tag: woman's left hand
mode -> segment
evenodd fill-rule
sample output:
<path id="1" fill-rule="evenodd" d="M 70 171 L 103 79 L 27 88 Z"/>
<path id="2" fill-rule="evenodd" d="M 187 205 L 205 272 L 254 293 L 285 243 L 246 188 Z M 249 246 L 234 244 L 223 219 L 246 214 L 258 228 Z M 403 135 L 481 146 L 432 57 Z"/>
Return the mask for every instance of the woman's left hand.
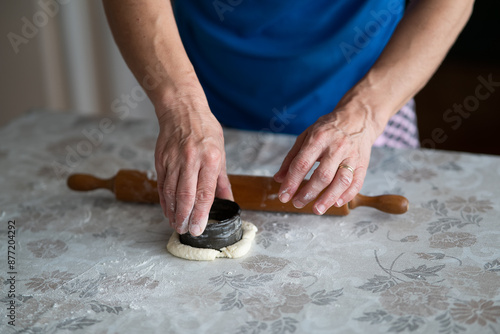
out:
<path id="1" fill-rule="evenodd" d="M 314 213 L 321 215 L 333 205 L 340 207 L 354 198 L 357 193 L 361 190 L 368 167 L 372 144 L 378 135 L 368 110 L 362 108 L 355 110 L 338 110 L 321 117 L 298 137 L 294 145 L 283 161 L 280 169 L 274 176 L 275 180 L 281 183 L 279 195 L 280 200 L 285 203 L 291 200 L 295 207 L 301 208 L 318 197 L 313 207 Z M 300 185 L 317 160 L 319 165 L 305 185 L 297 192 Z M 352 171 L 344 166 L 352 167 Z"/>
<path id="2" fill-rule="evenodd" d="M 471 15 L 474 4 L 473 0 L 459 2 L 451 0 L 441 1 L 422 0 L 411 1 L 394 33 L 375 63 L 362 79 L 344 95 L 333 112 L 322 117 L 297 138 L 296 143 L 286 157 L 280 169 L 275 176 L 276 181 L 282 183 L 279 195 L 282 202 L 292 201 L 295 206 L 300 208 L 318 197 L 323 192 L 313 205 L 315 213 L 322 214 L 333 205 L 340 206 L 351 200 L 361 189 L 367 169 L 372 145 L 391 117 L 412 97 L 425 85 L 441 62 Z M 317 160 L 320 164 L 304 187 L 296 194 L 299 185 Z M 346 168 L 338 168 L 345 165 L 352 166 L 354 173 Z"/>

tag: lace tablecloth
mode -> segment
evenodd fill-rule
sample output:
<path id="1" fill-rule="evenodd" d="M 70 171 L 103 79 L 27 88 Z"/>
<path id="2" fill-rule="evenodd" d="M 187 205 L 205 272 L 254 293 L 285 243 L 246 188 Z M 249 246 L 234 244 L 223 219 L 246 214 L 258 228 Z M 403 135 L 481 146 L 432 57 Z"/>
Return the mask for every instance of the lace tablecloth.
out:
<path id="1" fill-rule="evenodd" d="M 65 181 L 69 173 L 83 172 L 109 178 L 120 169 L 153 170 L 153 153 L 158 127 L 153 121 L 112 118 L 93 118 L 37 111 L 21 117 L 0 130 L 0 215 L 2 223 L 1 237 L 2 333 L 293 333 L 500 333 L 500 161 L 498 157 L 437 151 L 374 149 L 362 194 L 394 193 L 406 196 L 410 201 L 410 209 L 405 215 L 389 215 L 370 208 L 357 208 L 347 216 L 339 217 L 253 212 L 242 212 L 243 219 L 254 223 L 259 230 L 250 253 L 240 259 L 218 259 L 213 262 L 193 262 L 172 257 L 164 248 L 172 232 L 159 206 L 117 202 L 111 193 L 102 190 L 80 194 L 67 189 Z M 225 130 L 229 173 L 272 175 L 295 140 L 292 136 Z"/>

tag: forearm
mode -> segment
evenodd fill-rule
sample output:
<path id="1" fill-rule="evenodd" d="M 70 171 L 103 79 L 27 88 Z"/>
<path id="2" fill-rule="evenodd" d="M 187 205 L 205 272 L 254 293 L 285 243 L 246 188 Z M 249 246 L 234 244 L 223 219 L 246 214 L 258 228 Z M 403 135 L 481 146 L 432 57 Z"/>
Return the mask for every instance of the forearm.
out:
<path id="1" fill-rule="evenodd" d="M 160 127 L 155 152 L 155 166 L 157 174 L 160 203 L 171 225 L 180 235 L 189 232 L 195 236 L 200 235 L 205 228 L 214 197 L 233 199 L 225 165 L 224 138 L 222 128 L 211 112 L 206 97 L 185 51 L 178 32 L 170 1 L 166 0 L 103 0 L 108 20 L 116 41 L 128 65 L 147 93 L 155 107 Z"/>
<path id="2" fill-rule="evenodd" d="M 170 1 L 160 0 L 137 1 L 131 0 L 103 0 L 104 6 L 110 27 L 113 33 L 116 42 L 127 64 L 155 106 L 168 104 L 181 94 L 190 91 L 195 91 L 199 94 L 203 93 L 193 68 L 185 51 L 179 35 Z M 159 113 L 165 108 L 156 108 Z"/>
<path id="3" fill-rule="evenodd" d="M 426 84 L 442 61 L 466 23 L 472 11 L 473 0 L 456 1 L 452 0 L 417 0 L 411 3 L 389 42 L 377 61 L 361 81 L 349 91 L 339 104 L 340 109 L 347 109 L 354 104 L 365 113 L 373 126 L 375 135 L 379 135 L 383 130 L 389 119 L 412 97 Z"/>

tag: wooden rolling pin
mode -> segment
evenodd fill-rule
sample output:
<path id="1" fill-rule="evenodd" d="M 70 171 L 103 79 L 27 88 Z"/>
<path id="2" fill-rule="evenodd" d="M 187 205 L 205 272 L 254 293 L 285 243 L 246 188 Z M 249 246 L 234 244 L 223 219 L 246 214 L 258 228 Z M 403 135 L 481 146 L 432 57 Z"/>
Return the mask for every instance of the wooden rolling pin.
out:
<path id="1" fill-rule="evenodd" d="M 67 183 L 70 189 L 78 191 L 88 191 L 98 189 L 107 189 L 114 193 L 118 200 L 130 202 L 153 203 L 159 203 L 159 198 L 156 181 L 148 177 L 147 173 L 134 170 L 120 170 L 115 176 L 109 179 L 102 179 L 86 174 L 74 174 L 68 177 Z M 301 209 L 295 208 L 291 202 L 283 203 L 279 200 L 278 195 L 280 185 L 270 177 L 237 175 L 229 175 L 235 202 L 244 210 L 250 210 L 280 212 L 313 213 L 312 207 L 314 203 L 310 203 Z M 358 194 L 353 200 L 341 207 L 332 207 L 324 213 L 328 215 L 347 215 L 351 209 L 361 206 L 368 206 L 390 214 L 404 214 L 408 209 L 409 203 L 405 197 L 397 195 L 385 195 L 370 197 Z"/>

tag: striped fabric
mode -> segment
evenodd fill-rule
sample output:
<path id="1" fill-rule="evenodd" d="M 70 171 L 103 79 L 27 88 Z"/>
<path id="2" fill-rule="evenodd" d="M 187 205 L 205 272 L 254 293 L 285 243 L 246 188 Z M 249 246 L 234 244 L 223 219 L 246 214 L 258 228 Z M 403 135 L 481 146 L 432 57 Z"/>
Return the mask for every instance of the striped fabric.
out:
<path id="1" fill-rule="evenodd" d="M 389 121 L 383 132 L 376 140 L 373 146 L 378 147 L 405 148 L 416 148 L 420 147 L 416 116 L 415 107 L 415 102 L 412 98 L 408 103 L 401 108 Z"/>

